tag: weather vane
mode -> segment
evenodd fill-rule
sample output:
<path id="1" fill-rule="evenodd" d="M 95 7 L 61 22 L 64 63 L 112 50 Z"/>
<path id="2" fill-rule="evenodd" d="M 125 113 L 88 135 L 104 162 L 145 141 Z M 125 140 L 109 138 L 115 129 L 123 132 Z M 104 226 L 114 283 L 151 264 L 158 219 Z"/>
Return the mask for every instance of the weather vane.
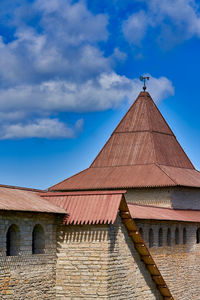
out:
<path id="1" fill-rule="evenodd" d="M 146 77 L 142 76 L 140 76 L 140 80 L 144 82 L 143 90 L 145 91 L 146 89 L 146 83 L 145 85 L 147 79 L 148 80 L 151 78 L 147 76 Z"/>

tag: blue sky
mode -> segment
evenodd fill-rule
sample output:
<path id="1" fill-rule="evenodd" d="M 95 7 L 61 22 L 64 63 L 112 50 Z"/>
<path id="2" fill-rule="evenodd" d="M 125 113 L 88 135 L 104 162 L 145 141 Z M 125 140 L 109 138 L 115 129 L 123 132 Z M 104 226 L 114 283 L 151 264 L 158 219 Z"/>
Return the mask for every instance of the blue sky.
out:
<path id="1" fill-rule="evenodd" d="M 103 0 L 79 1 L 57 0 L 17 0 L 7 1 L 1 0 L 0 13 L 0 169 L 0 183 L 39 188 L 46 188 L 89 166 L 141 89 L 141 83 L 138 78 L 142 74 L 149 74 L 151 78 L 147 85 L 149 91 L 183 147 L 196 167 L 200 169 L 200 137 L 200 87 L 200 6 L 198 1 L 184 0 L 129 0 Z"/>

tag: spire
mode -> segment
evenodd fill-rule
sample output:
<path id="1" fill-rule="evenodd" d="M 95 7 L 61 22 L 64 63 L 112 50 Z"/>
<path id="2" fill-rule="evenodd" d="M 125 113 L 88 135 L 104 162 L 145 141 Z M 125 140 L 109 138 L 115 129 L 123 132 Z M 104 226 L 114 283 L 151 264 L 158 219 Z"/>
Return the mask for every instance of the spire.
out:
<path id="1" fill-rule="evenodd" d="M 158 164 L 175 167 L 195 169 L 176 139 L 172 131 L 156 106 L 148 92 L 141 92 L 136 100 L 112 134 L 110 138 L 90 167 L 100 167 L 134 165 Z"/>
<path id="2" fill-rule="evenodd" d="M 50 190 L 54 191 L 73 190 L 115 189 L 125 188 L 148 187 L 180 186 L 200 187 L 200 173 L 194 167 L 177 140 L 175 136 L 160 112 L 148 92 L 144 91 L 138 95 L 136 100 L 123 118 L 89 168 L 51 187 Z"/>

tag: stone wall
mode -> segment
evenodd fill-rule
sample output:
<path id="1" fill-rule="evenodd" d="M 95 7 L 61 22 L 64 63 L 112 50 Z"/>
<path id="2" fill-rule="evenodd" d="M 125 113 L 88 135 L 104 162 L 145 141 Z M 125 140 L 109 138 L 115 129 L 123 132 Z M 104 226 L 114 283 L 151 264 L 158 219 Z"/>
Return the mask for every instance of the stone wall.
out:
<path id="1" fill-rule="evenodd" d="M 170 208 L 179 209 L 189 209 L 200 210 L 200 189 L 198 188 L 175 187 L 170 187 L 168 188 L 149 188 L 133 189 L 129 189 L 125 195 L 126 201 L 129 203 L 141 205 L 148 205 L 153 206 Z"/>
<path id="2" fill-rule="evenodd" d="M 5 212 L 0 213 L 0 292 L 0 299 L 7 299 L 11 300 L 26 299 L 41 299 L 55 300 L 55 277 L 56 255 L 56 224 L 54 215 L 48 214 L 13 212 Z M 19 252 L 18 256 L 6 256 L 6 235 L 8 228 L 13 224 L 17 225 L 19 229 Z M 45 245 L 44 254 L 32 254 L 32 233 L 33 229 L 36 224 L 41 224 L 44 230 L 45 236 Z"/>
<path id="3" fill-rule="evenodd" d="M 157 299 L 162 299 L 162 298 L 155 285 L 151 278 L 149 271 L 148 272 L 146 268 L 134 246 L 132 241 L 128 235 L 125 227 L 121 222 L 120 218 L 118 218 L 115 224 L 109 227 L 109 255 L 108 276 L 109 274 L 108 283 L 108 298 L 111 299 L 125 299 L 123 300 L 132 299 L 142 300 L 146 299 L 150 300 Z"/>
<path id="4" fill-rule="evenodd" d="M 129 203 L 141 205 L 146 205 L 164 207 L 170 208 L 171 206 L 171 188 L 142 188 L 140 189 L 129 189 L 125 195 L 126 201 Z"/>
<path id="5" fill-rule="evenodd" d="M 200 225 L 199 223 L 178 222 L 142 220 L 136 222 L 138 227 L 143 229 L 144 240 L 149 247 L 149 237 L 148 233 L 150 228 L 153 228 L 154 238 L 154 246 L 149 249 L 158 267 L 175 299 L 180 300 L 200 300 L 200 286 L 199 282 L 200 278 L 200 242 L 197 245 L 196 232 Z M 163 245 L 159 248 L 158 237 L 160 227 L 163 231 Z M 169 227 L 171 230 L 171 245 L 167 246 L 167 231 Z M 175 231 L 177 227 L 179 230 L 179 244 L 176 244 L 175 237 Z M 186 228 L 186 244 L 183 244 L 183 229 Z"/>
<path id="6" fill-rule="evenodd" d="M 62 226 L 58 232 L 58 256 L 56 272 L 56 299 L 108 299 L 123 300 L 133 299 L 142 300 L 147 299 L 149 300 L 162 299 L 154 284 L 151 279 L 149 272 L 146 269 L 133 245 L 131 240 L 128 236 L 125 228 L 121 223 L 119 217 L 114 225 L 66 226 Z"/>
<path id="7" fill-rule="evenodd" d="M 200 210 L 200 189 L 198 188 L 194 188 L 178 187 L 176 188 L 171 190 L 171 204 L 172 208 L 177 209 L 187 209 Z"/>

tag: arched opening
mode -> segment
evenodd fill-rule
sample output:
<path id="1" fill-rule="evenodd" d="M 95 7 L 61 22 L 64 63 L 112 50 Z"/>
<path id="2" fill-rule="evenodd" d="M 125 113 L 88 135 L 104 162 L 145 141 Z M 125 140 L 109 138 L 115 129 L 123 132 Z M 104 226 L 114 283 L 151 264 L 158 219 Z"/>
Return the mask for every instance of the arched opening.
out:
<path id="1" fill-rule="evenodd" d="M 139 228 L 139 232 L 143 239 L 144 236 L 143 235 L 143 229 L 141 228 Z"/>
<path id="2" fill-rule="evenodd" d="M 198 228 L 196 232 L 196 243 L 199 244 L 200 242 L 200 228 Z"/>
<path id="3" fill-rule="evenodd" d="M 19 254 L 20 246 L 20 231 L 18 227 L 19 226 L 12 224 L 9 228 L 6 235 L 6 255 L 9 256 L 17 256 Z"/>
<path id="4" fill-rule="evenodd" d="M 42 254 L 44 253 L 45 245 L 45 239 L 44 230 L 42 226 L 38 224 L 34 227 L 32 234 L 32 254 Z"/>
<path id="5" fill-rule="evenodd" d="M 163 244 L 163 232 L 162 228 L 160 228 L 158 234 L 158 245 L 160 248 Z"/>
<path id="6" fill-rule="evenodd" d="M 167 233 L 167 246 L 171 246 L 171 230 L 172 229 L 168 228 Z"/>
<path id="7" fill-rule="evenodd" d="M 186 228 L 183 228 L 183 244 L 186 244 L 187 242 L 187 233 Z"/>
<path id="8" fill-rule="evenodd" d="M 179 243 L 179 230 L 177 227 L 175 230 L 175 244 L 178 245 Z"/>
<path id="9" fill-rule="evenodd" d="M 149 232 L 149 248 L 153 247 L 154 245 L 154 234 L 152 229 L 150 229 Z"/>

